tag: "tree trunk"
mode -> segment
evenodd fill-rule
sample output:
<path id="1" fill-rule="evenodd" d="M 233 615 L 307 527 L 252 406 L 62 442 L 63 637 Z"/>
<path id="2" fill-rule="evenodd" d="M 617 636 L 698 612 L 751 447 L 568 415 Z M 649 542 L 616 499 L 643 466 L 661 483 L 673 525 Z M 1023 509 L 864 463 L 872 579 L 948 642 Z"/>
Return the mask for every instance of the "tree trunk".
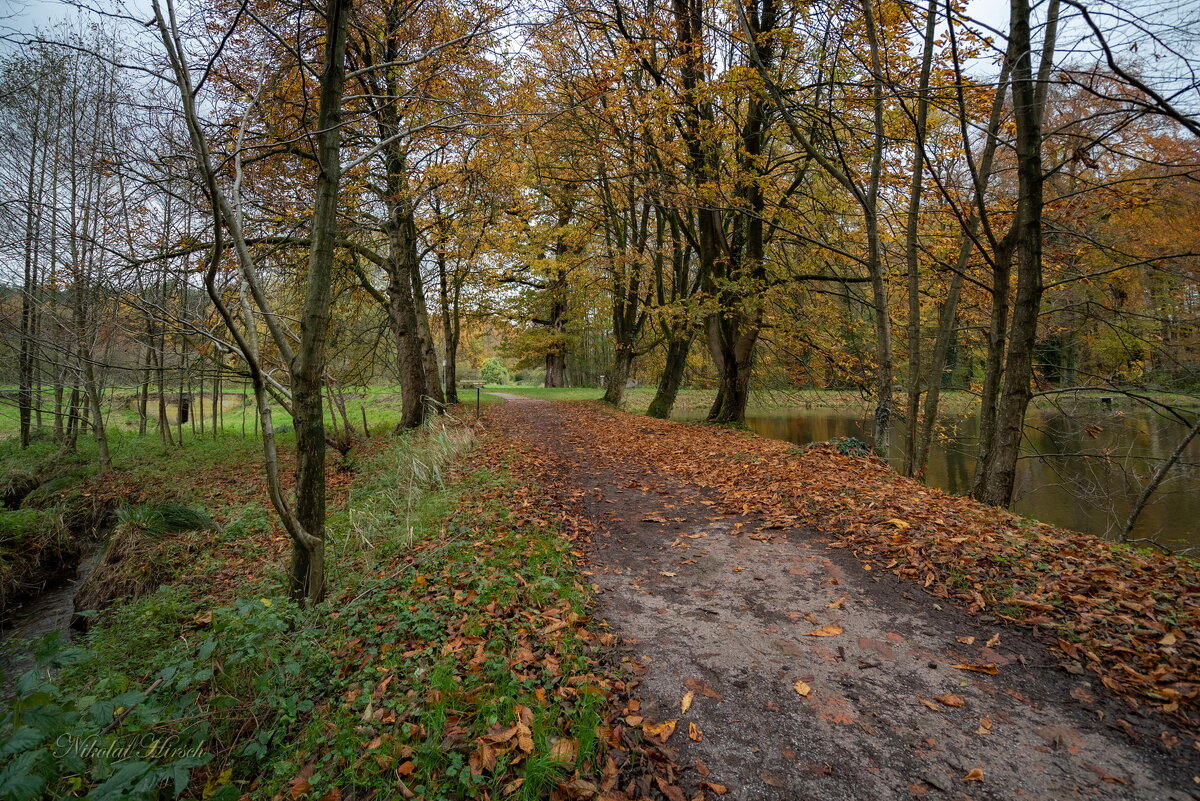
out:
<path id="1" fill-rule="evenodd" d="M 1012 0 L 1010 30 L 1015 58 L 1013 73 L 1013 105 L 1016 124 L 1016 143 L 1018 198 L 1014 228 L 1017 262 L 1017 281 L 1001 395 L 997 409 L 994 438 L 983 473 L 985 480 L 977 499 L 1000 506 L 1011 504 L 1026 412 L 1031 396 L 1032 369 L 1042 293 L 1042 242 L 1043 176 L 1041 147 L 1042 129 L 1040 101 L 1045 102 L 1042 85 L 1054 47 L 1054 28 L 1057 18 L 1057 1 L 1051 1 L 1041 75 L 1035 75 L 1033 67 L 1029 0 Z"/>
<path id="2" fill-rule="evenodd" d="M 387 289 L 389 301 L 389 315 L 396 343 L 402 399 L 402 415 L 396 430 L 419 427 L 426 417 L 424 399 L 426 386 L 425 363 L 418 330 L 417 314 L 412 293 L 411 262 L 416 259 L 416 229 L 412 210 L 405 202 L 399 200 L 392 204 L 387 231 L 389 242 L 389 283 Z M 394 185 L 397 193 L 404 192 L 402 176 L 403 163 L 389 158 L 389 182 Z"/>
<path id="3" fill-rule="evenodd" d="M 1010 66 L 1007 60 L 1003 64 L 987 128 L 987 140 L 980 161 L 975 192 L 977 197 L 967 223 L 948 293 L 941 310 L 937 335 L 929 367 L 929 385 L 923 413 L 923 422 L 915 459 L 914 474 L 921 474 L 927 466 L 933 431 L 937 418 L 945 368 L 953 335 L 957 308 L 970 256 L 973 251 L 981 219 L 979 210 L 983 203 L 983 195 L 990 181 L 1008 84 Z M 1000 275 L 994 275 L 994 287 L 1003 285 L 1003 297 L 1007 303 L 1008 269 L 1006 265 Z M 994 398 L 994 387 L 998 385 L 999 366 L 989 362 L 987 376 L 991 376 L 993 390 L 991 396 L 985 391 L 984 398 Z M 992 353 L 992 334 L 998 333 L 1002 338 L 1004 326 L 1002 322 L 989 333 L 988 354 Z M 994 412 L 989 411 L 980 417 L 994 422 Z M 964 114 L 966 105 L 960 88 L 959 102 Z M 964 140 L 969 140 L 964 123 Z"/>
<path id="4" fill-rule="evenodd" d="M 425 395 L 434 402 L 433 406 L 440 411 L 446 401 L 441 382 L 441 372 L 438 365 L 436 349 L 433 341 L 420 267 L 419 258 L 413 258 L 410 262 L 413 300 L 425 376 L 426 380 Z"/>
<path id="5" fill-rule="evenodd" d="M 925 157 L 925 146 L 929 99 L 929 88 L 937 15 L 937 0 L 929 0 L 918 89 L 917 108 L 914 117 L 914 142 L 910 193 L 905 242 L 908 297 L 908 311 L 907 332 L 908 346 L 907 397 L 903 471 L 906 476 L 914 476 L 918 469 L 918 450 L 919 408 L 921 397 L 921 319 L 919 267 L 919 228 Z M 939 377 L 931 373 L 929 377 L 931 388 Z"/>
<path id="6" fill-rule="evenodd" d="M 444 345 L 444 362 L 443 379 L 446 404 L 458 404 L 456 372 L 458 310 L 456 300 L 452 300 L 445 256 L 440 251 L 437 256 L 439 287 L 439 299 L 441 307 L 441 320 Z"/>
<path id="7" fill-rule="evenodd" d="M 667 344 L 665 365 L 657 386 L 656 393 L 649 406 L 648 415 L 660 419 L 669 419 L 681 385 L 694 335 L 689 333 L 669 338 Z"/>
<path id="8" fill-rule="evenodd" d="M 618 342 L 615 348 L 613 362 L 611 366 L 603 398 L 606 403 L 616 407 L 620 406 L 628 379 L 631 375 L 634 358 L 634 351 L 631 344 Z"/>
<path id="9" fill-rule="evenodd" d="M 292 374 L 292 414 L 296 435 L 296 460 L 295 517 L 302 531 L 295 540 L 290 574 L 292 598 L 314 604 L 324 598 L 324 530 L 326 510 L 325 433 L 322 400 L 327 334 L 330 320 L 331 280 L 338 224 L 337 205 L 340 178 L 341 106 L 345 75 L 346 32 L 350 10 L 350 0 L 330 0 L 326 5 L 326 49 L 320 83 L 320 97 L 316 133 L 318 172 L 312 221 L 310 254 L 300 330 L 300 346 L 294 358 Z"/>

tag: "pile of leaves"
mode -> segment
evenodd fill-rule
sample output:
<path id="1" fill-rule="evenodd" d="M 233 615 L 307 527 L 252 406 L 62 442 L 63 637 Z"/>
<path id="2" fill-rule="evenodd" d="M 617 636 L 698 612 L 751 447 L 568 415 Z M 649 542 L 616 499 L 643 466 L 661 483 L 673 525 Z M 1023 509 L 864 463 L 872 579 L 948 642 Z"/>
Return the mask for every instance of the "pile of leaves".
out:
<path id="1" fill-rule="evenodd" d="M 576 565 L 591 526 L 572 512 L 567 492 L 546 491 L 554 478 L 535 454 L 485 446 L 472 459 L 474 471 L 456 478 L 454 509 L 441 528 L 418 537 L 361 589 L 330 604 L 345 637 L 332 644 L 335 669 L 329 681 L 331 700 L 316 711 L 291 763 L 280 768 L 274 792 L 276 798 L 542 799 L 646 798 L 652 786 L 673 787 L 672 765 L 638 729 L 625 726 L 618 718 L 628 708 L 631 685 L 605 658 L 615 637 L 590 615 L 594 596 Z M 509 465 L 520 465 L 520 475 L 508 473 Z"/>
<path id="2" fill-rule="evenodd" d="M 713 491 L 726 512 L 766 517 L 765 529 L 812 528 L 829 537 L 831 547 L 849 548 L 868 568 L 881 567 L 920 584 L 929 594 L 961 603 L 970 614 L 985 614 L 1047 632 L 1069 671 L 1093 671 L 1105 686 L 1136 707 L 1150 706 L 1194 724 L 1200 695 L 1200 570 L 1194 561 L 1176 556 L 1142 552 L 1036 522 L 900 477 L 879 460 L 846 454 L 834 444 L 803 450 L 745 432 L 699 424 L 679 424 L 614 411 L 596 404 L 572 404 L 573 423 L 595 452 L 625 463 L 633 452 L 653 471 L 669 472 Z"/>

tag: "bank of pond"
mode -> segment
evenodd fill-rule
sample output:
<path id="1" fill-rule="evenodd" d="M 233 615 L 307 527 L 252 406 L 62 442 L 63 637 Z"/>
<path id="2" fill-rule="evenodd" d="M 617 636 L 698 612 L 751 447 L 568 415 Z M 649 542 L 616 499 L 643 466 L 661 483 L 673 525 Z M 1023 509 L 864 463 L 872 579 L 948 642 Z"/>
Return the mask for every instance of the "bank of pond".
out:
<path id="1" fill-rule="evenodd" d="M 1150 473 L 1173 452 L 1187 428 L 1176 418 L 1119 402 L 1097 400 L 1053 409 L 1031 409 L 1026 418 L 1025 443 L 1019 464 L 1013 511 L 1050 524 L 1111 539 L 1120 533 Z M 1176 551 L 1200 547 L 1200 440 L 1194 440 L 1139 517 L 1131 537 L 1152 539 Z M 801 445 L 850 437 L 872 442 L 873 426 L 868 411 L 812 406 L 747 415 L 746 426 L 760 435 Z M 941 420 L 941 431 L 932 444 L 924 482 L 956 495 L 970 492 L 978 452 L 979 418 L 966 415 Z M 893 438 L 889 460 L 898 470 L 902 462 L 899 432 Z M 701 415 L 693 411 L 679 415 L 679 419 L 699 419 Z"/>

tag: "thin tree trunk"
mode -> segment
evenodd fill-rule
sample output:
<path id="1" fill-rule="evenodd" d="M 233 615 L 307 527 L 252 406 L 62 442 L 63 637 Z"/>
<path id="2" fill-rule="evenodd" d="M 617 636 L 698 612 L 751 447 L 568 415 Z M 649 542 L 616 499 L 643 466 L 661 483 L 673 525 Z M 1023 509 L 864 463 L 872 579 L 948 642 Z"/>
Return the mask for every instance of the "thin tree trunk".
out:
<path id="1" fill-rule="evenodd" d="M 1055 44 L 1058 0 L 1051 0 L 1041 68 L 1034 73 L 1029 0 L 1012 0 L 1010 27 L 1015 59 L 1013 70 L 1013 105 L 1016 122 L 1016 143 L 1018 199 L 1014 228 L 1017 263 L 1017 281 L 1001 395 L 997 408 L 994 438 L 983 471 L 985 482 L 976 499 L 999 506 L 1011 504 L 1024 426 L 1024 418 L 1031 396 L 1032 369 L 1042 293 L 1042 213 L 1043 209 L 1042 110 L 1046 95 L 1043 86 L 1047 80 Z"/>
<path id="2" fill-rule="evenodd" d="M 906 254 L 908 301 L 908 318 L 907 331 L 908 345 L 907 398 L 903 473 L 912 477 L 918 470 L 918 448 L 919 406 L 921 398 L 921 331 L 919 228 L 922 192 L 924 181 L 925 149 L 929 99 L 929 88 L 937 15 L 937 0 L 929 0 L 918 90 L 917 108 L 914 120 L 914 145 L 905 244 Z M 930 373 L 930 390 L 940 377 Z"/>
<path id="3" fill-rule="evenodd" d="M 316 132 L 318 173 L 312 222 L 310 251 L 300 331 L 300 344 L 292 368 L 292 413 L 296 434 L 296 519 L 304 535 L 297 538 L 290 571 L 292 597 L 310 603 L 322 601 L 325 589 L 325 564 L 324 541 L 326 508 L 325 435 L 322 400 L 326 345 L 330 318 L 332 273 L 338 225 L 337 206 L 340 178 L 341 108 L 345 74 L 345 56 L 350 0 L 328 0 L 326 7 L 326 49 L 320 83 L 320 98 Z"/>
<path id="4" fill-rule="evenodd" d="M 1177 444 L 1168 459 L 1160 463 L 1139 495 L 1132 508 L 1121 533 L 1119 541 L 1123 542 L 1128 541 L 1136 523 L 1154 493 L 1166 478 L 1170 471 L 1183 455 L 1189 445 L 1200 433 L 1200 414 L 1193 425 Z"/>

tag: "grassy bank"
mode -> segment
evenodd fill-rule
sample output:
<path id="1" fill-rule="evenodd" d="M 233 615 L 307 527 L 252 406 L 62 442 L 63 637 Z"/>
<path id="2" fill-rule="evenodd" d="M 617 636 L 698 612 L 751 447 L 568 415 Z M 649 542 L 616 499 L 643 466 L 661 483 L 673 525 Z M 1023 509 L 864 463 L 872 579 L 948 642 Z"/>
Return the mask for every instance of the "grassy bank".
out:
<path id="1" fill-rule="evenodd" d="M 747 410 L 750 415 L 782 415 L 806 410 L 823 409 L 860 415 L 866 420 L 873 412 L 875 402 L 869 395 L 855 391 L 815 389 L 763 389 L 751 392 Z M 1040 411 L 1059 409 L 1128 409 L 1138 407 L 1143 402 L 1115 391 L 1079 390 L 1036 396 L 1031 403 L 1031 410 Z M 598 388 L 551 388 L 515 386 L 488 386 L 484 392 L 502 392 L 549 400 L 596 400 L 603 397 L 603 390 Z M 679 391 L 672 415 L 675 419 L 692 420 L 704 418 L 715 399 L 716 391 L 709 389 L 685 389 Z M 948 390 L 941 393 L 940 410 L 946 416 L 975 415 L 979 402 L 978 394 L 961 390 Z M 1130 389 L 1133 393 L 1153 403 L 1181 409 L 1200 409 L 1200 398 L 1186 394 Z M 643 386 L 625 390 L 622 409 L 645 415 L 655 394 L 655 387 Z M 1111 398 L 1111 406 L 1104 402 L 1101 398 Z"/>
<path id="2" fill-rule="evenodd" d="M 354 453 L 355 473 L 337 476 L 329 528 L 330 598 L 316 608 L 300 609 L 283 594 L 286 541 L 260 501 L 254 451 L 216 445 L 126 459 L 118 481 L 126 488 L 171 483 L 222 523 L 218 531 L 171 534 L 172 574 L 157 591 L 98 614 L 87 636 L 68 648 L 49 640 L 38 647 L 41 668 L 20 678 L 19 693 L 0 720 L 0 798 L 74 797 L 111 798 L 339 798 L 542 798 L 554 786 L 598 775 L 611 680 L 596 672 L 595 655 L 605 637 L 587 617 L 592 594 L 578 574 L 569 541 L 553 514 L 538 509 L 537 493 L 505 473 L 503 455 L 471 455 L 475 438 L 466 428 L 378 437 Z M 180 481 L 184 463 L 199 481 Z"/>

